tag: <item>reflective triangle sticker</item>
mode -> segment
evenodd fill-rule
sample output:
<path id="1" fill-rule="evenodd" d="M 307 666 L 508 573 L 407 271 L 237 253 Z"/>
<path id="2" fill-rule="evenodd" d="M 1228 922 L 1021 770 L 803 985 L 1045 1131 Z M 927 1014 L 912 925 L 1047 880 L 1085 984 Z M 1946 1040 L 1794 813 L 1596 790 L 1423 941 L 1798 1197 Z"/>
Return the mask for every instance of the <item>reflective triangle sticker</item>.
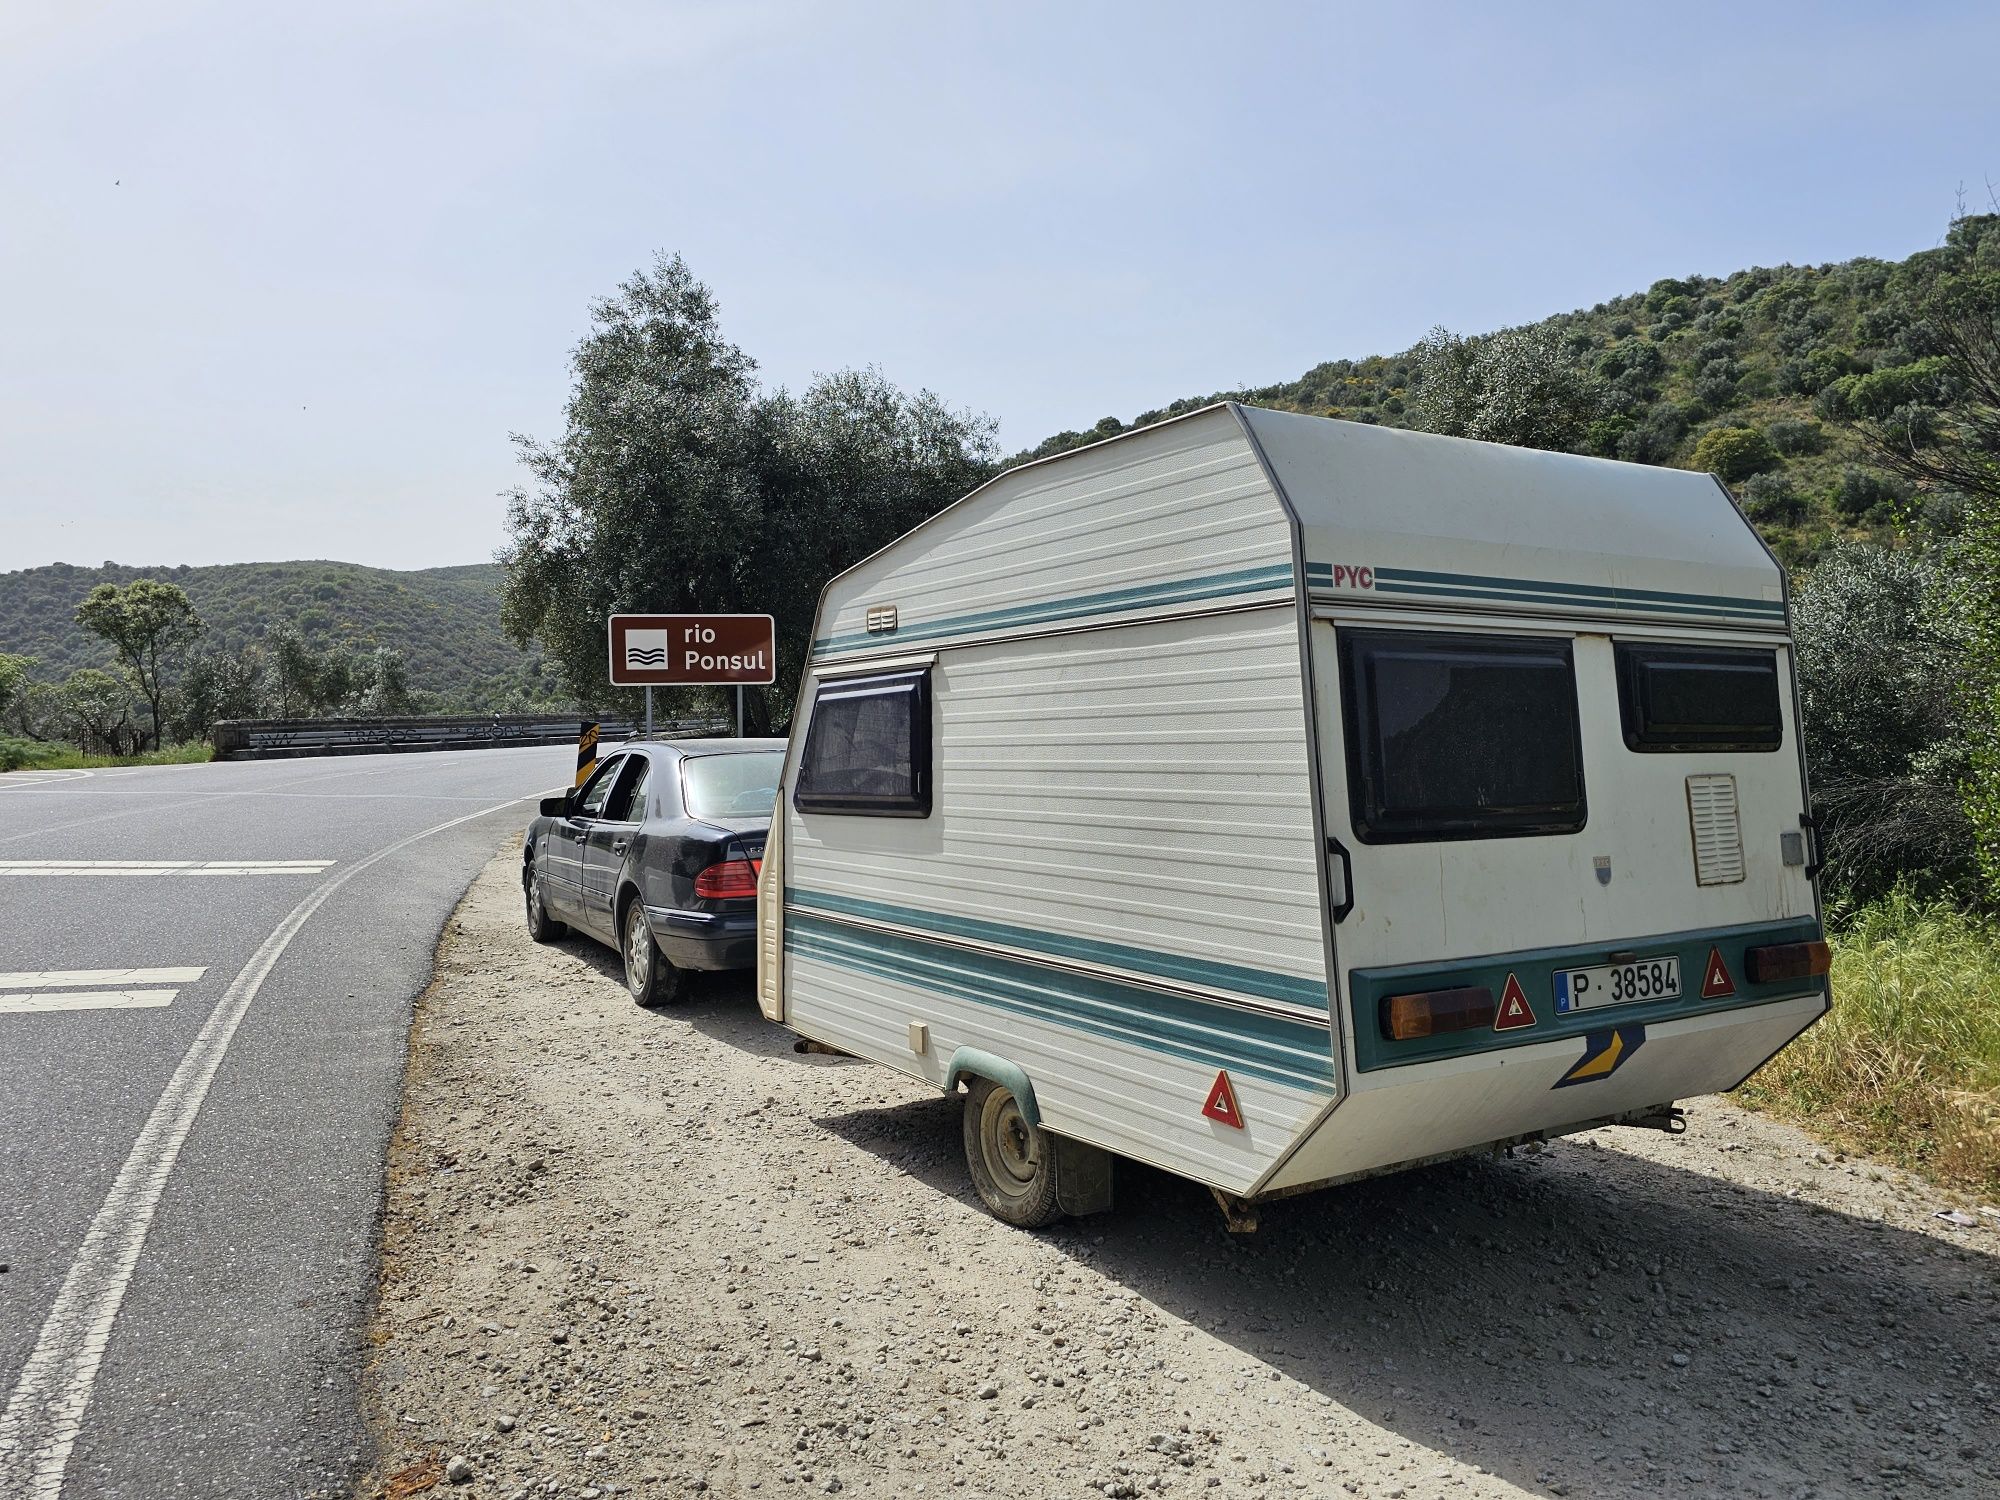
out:
<path id="1" fill-rule="evenodd" d="M 1492 1027 L 1495 1032 L 1534 1026 L 1536 1019 L 1515 974 L 1510 971 L 1506 980 Z"/>
<path id="2" fill-rule="evenodd" d="M 1232 1084 L 1226 1070 L 1220 1070 L 1217 1075 L 1201 1111 L 1203 1116 L 1237 1129 L 1244 1129 L 1244 1122 Z"/>
<path id="3" fill-rule="evenodd" d="M 1733 980 L 1718 948 L 1712 948 L 1705 969 L 1700 994 L 1701 999 L 1712 999 L 1733 996 L 1736 992 Z"/>

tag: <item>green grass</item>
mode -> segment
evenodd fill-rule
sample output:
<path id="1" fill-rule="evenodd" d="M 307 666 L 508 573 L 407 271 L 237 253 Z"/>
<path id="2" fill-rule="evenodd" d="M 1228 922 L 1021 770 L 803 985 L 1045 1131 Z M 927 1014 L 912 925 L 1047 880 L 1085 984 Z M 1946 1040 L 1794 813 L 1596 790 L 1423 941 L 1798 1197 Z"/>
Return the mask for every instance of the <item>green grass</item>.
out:
<path id="1" fill-rule="evenodd" d="M 137 756 L 127 757 L 86 754 L 74 747 L 0 736 L 0 772 L 17 770 L 78 769 L 200 763 L 213 760 L 213 747 L 205 741 L 195 741 L 145 752 Z"/>
<path id="2" fill-rule="evenodd" d="M 2000 1196 L 2000 927 L 1941 902 L 1921 900 L 1904 890 L 1855 912 L 1834 937 L 1833 1011 L 1757 1074 L 1743 1090 L 1747 1103 L 1806 1126 L 1834 1143 L 1887 1158 L 1947 1185 Z"/>

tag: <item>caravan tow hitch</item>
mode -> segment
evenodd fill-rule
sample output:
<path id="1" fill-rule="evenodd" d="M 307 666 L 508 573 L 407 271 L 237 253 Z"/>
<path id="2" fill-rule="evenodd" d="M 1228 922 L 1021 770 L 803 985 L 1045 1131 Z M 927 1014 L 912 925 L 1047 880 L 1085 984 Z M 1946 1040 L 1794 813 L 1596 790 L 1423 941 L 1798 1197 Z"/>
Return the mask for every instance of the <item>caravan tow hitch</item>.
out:
<path id="1" fill-rule="evenodd" d="M 1677 1105 L 1669 1104 L 1655 1107 L 1615 1119 L 1611 1123 L 1630 1127 L 1655 1129 L 1678 1136 L 1686 1131 L 1686 1118 L 1684 1110 Z"/>

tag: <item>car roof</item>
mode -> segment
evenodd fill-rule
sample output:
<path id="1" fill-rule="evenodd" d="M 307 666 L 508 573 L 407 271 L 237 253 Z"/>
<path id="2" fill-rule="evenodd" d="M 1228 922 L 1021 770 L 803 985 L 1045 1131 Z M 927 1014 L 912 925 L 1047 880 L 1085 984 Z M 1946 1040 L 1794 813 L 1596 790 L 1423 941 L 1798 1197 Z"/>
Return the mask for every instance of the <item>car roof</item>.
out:
<path id="1" fill-rule="evenodd" d="M 788 742 L 782 738 L 718 738 L 714 739 L 663 741 L 634 740 L 617 745 L 617 751 L 642 750 L 668 753 L 686 758 L 722 754 L 782 751 Z"/>

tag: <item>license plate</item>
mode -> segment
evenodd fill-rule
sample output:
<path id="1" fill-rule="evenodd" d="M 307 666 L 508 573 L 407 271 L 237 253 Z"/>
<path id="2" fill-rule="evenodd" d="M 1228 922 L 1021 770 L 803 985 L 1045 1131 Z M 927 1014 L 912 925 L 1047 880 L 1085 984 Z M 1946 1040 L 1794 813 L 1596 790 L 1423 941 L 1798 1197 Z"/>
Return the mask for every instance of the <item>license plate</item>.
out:
<path id="1" fill-rule="evenodd" d="M 1562 1014 L 1592 1008 L 1680 998 L 1681 991 L 1679 959 L 1675 955 L 1653 958 L 1644 958 L 1628 963 L 1557 972 L 1554 977 L 1556 1012 Z"/>

